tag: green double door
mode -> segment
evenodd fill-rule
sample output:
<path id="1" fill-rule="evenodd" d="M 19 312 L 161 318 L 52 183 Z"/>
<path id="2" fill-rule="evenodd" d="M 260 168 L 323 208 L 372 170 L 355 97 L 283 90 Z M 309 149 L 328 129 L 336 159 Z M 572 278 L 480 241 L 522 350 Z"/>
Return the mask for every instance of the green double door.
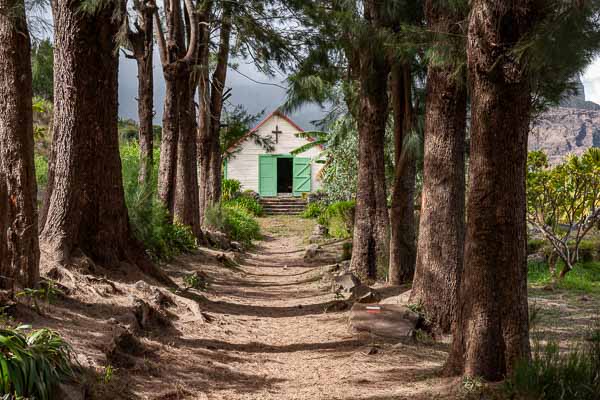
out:
<path id="1" fill-rule="evenodd" d="M 303 193 L 311 191 L 311 167 L 310 158 L 295 157 L 288 155 L 267 155 L 259 155 L 259 194 L 266 197 L 273 196 L 277 196 L 278 192 L 277 188 L 278 186 L 278 173 L 277 162 L 278 158 L 292 158 L 292 192 L 294 196 L 299 196 Z M 279 173 L 285 173 L 284 170 Z"/>

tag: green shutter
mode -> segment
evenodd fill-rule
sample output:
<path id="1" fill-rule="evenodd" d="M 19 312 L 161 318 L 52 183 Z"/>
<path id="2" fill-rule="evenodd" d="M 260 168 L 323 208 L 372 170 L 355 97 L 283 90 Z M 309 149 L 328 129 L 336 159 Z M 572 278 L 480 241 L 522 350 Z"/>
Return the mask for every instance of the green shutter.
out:
<path id="1" fill-rule="evenodd" d="M 302 193 L 311 191 L 311 167 L 310 158 L 304 158 L 294 157 L 293 162 L 293 189 L 294 195 L 299 195 Z"/>
<path id="2" fill-rule="evenodd" d="M 223 164 L 223 175 L 224 179 L 228 179 L 228 164 L 227 159 L 224 159 Z"/>
<path id="3" fill-rule="evenodd" d="M 270 155 L 259 155 L 259 194 L 262 196 L 277 196 L 277 157 Z"/>

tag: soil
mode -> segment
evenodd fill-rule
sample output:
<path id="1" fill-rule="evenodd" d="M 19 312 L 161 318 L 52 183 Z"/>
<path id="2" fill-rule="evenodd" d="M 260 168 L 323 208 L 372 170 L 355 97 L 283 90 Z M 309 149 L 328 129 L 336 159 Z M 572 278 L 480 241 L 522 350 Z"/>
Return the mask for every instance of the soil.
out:
<path id="1" fill-rule="evenodd" d="M 323 254 L 316 262 L 305 262 L 303 256 L 314 222 L 291 217 L 261 218 L 264 239 L 246 253 L 227 253 L 205 248 L 162 267 L 183 288 L 183 277 L 196 272 L 210 284 L 206 289 L 173 290 L 162 286 L 137 282 L 135 278 L 93 278 L 83 273 L 76 275 L 77 285 L 68 286 L 69 278 L 64 280 L 68 293 L 50 304 L 41 304 L 42 316 L 24 304 L 19 305 L 17 321 L 58 330 L 72 345 L 78 361 L 86 372 L 84 382 L 89 399 L 228 399 L 348 399 L 457 399 L 465 396 L 456 380 L 441 377 L 439 373 L 448 353 L 448 340 L 434 341 L 421 338 L 400 343 L 387 342 L 373 337 L 355 337 L 348 331 L 348 311 L 331 311 L 329 307 L 337 298 L 321 280 L 321 266 L 331 264 L 341 251 L 341 243 L 323 246 Z M 544 310 L 576 313 L 575 320 L 589 318 L 598 302 L 596 297 L 583 301 L 585 308 L 577 310 L 573 304 L 561 305 L 558 293 L 544 293 L 544 299 L 535 303 Z M 137 327 L 134 340 L 123 340 L 122 332 L 136 325 L 134 310 L 141 298 L 171 322 Z M 122 343 L 136 342 L 116 349 L 125 353 L 127 362 L 120 364 L 121 357 L 113 357 L 115 338 Z M 384 297 L 400 294 L 406 287 L 381 287 Z M 553 318 L 541 318 L 540 327 L 548 331 Z M 158 290 L 165 301 L 153 302 Z M 573 329 L 573 336 L 580 332 L 566 324 L 563 329 Z"/>

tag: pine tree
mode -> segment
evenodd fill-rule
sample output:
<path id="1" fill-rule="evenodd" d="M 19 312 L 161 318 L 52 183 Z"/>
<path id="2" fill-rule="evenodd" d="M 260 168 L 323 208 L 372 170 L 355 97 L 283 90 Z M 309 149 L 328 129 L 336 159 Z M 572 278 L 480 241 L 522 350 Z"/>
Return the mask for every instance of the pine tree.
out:
<path id="1" fill-rule="evenodd" d="M 466 1 L 453 6 L 434 0 L 424 2 L 428 32 L 435 32 L 429 52 L 429 64 L 426 83 L 426 109 L 425 122 L 423 183 L 416 270 L 412 288 L 410 302 L 420 304 L 432 325 L 443 332 L 449 332 L 455 319 L 459 282 L 463 266 L 465 182 L 465 147 L 467 91 L 465 63 L 466 56 L 463 27 L 468 11 Z"/>
<path id="2" fill-rule="evenodd" d="M 123 3 L 113 0 L 96 4 L 75 2 L 68 0 L 53 0 L 52 5 L 54 19 L 55 79 L 53 138 L 48 185 L 44 208 L 40 245 L 45 266 L 55 265 L 59 267 L 70 264 L 77 255 L 83 253 L 99 264 L 110 267 L 119 266 L 124 261 L 137 266 L 144 272 L 164 282 L 170 282 L 169 278 L 152 264 L 141 245 L 133 237 L 125 204 L 118 140 L 117 122 L 118 118 L 117 79 L 118 60 L 117 53 L 117 34 L 120 29 Z"/>
<path id="3" fill-rule="evenodd" d="M 36 287 L 39 277 L 39 252 L 37 232 L 38 226 L 36 195 L 37 191 L 34 168 L 34 154 L 32 111 L 32 78 L 30 40 L 25 14 L 25 6 L 23 0 L 0 0 L 0 289 L 11 289 L 15 287 Z"/>

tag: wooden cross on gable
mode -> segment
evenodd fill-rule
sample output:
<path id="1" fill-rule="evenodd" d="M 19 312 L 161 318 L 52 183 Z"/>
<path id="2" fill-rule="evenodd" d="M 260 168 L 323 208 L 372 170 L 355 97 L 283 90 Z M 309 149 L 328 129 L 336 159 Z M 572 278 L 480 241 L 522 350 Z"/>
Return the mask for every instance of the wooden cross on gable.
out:
<path id="1" fill-rule="evenodd" d="M 278 126 L 277 124 L 275 130 L 274 130 L 271 132 L 275 134 L 275 143 L 278 143 L 278 138 L 279 134 L 283 133 L 283 132 L 279 130 Z"/>

